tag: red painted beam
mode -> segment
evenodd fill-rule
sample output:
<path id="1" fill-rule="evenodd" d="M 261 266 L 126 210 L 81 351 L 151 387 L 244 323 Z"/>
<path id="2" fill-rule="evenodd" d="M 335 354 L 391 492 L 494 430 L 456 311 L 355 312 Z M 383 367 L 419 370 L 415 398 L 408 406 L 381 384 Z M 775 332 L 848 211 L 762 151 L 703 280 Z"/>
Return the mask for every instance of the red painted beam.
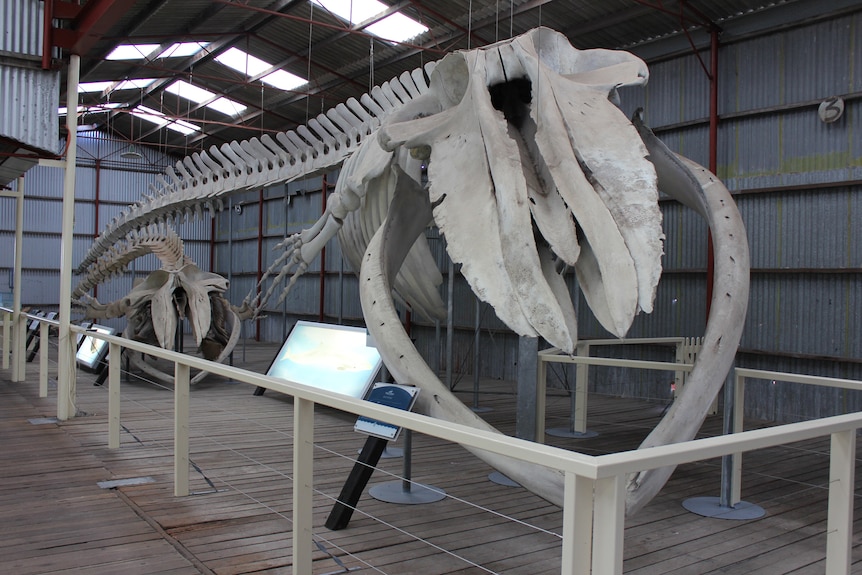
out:
<path id="1" fill-rule="evenodd" d="M 74 17 L 70 29 L 54 29 L 54 44 L 77 55 L 86 55 L 96 42 L 108 33 L 113 25 L 127 12 L 134 6 L 136 0 L 89 0 Z M 58 8 L 66 3 L 54 0 L 55 14 Z"/>

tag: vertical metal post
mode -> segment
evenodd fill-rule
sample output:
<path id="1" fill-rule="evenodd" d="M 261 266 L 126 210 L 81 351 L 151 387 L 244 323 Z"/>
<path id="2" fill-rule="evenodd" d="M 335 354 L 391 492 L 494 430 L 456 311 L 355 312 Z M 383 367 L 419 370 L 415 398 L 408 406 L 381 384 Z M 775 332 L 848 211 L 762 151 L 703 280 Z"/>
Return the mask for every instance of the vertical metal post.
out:
<path id="1" fill-rule="evenodd" d="M 313 454 L 314 432 L 314 402 L 294 396 L 293 507 L 293 575 L 307 575 L 312 573 L 312 557 L 313 535 L 312 531 L 313 507 Z"/>
<path id="2" fill-rule="evenodd" d="M 120 416 L 121 404 L 120 400 L 121 394 L 121 383 L 120 379 L 121 365 L 121 354 L 122 350 L 120 345 L 112 342 L 109 345 L 108 370 L 108 407 L 109 429 L 108 447 L 112 449 L 120 448 Z"/>
<path id="3" fill-rule="evenodd" d="M 519 336 L 518 359 L 517 403 L 516 414 L 516 436 L 521 439 L 536 441 L 536 409 L 538 366 L 538 337 L 533 337 Z"/>
<path id="4" fill-rule="evenodd" d="M 479 392 L 480 338 L 481 304 L 481 302 L 478 297 L 475 300 L 474 338 L 473 357 L 473 409 L 476 410 L 479 408 Z"/>
<path id="5" fill-rule="evenodd" d="M 587 410 L 589 379 L 589 365 L 585 364 L 577 364 L 576 371 L 575 389 L 573 394 L 574 400 L 574 404 L 572 413 L 574 418 L 573 427 L 573 431 L 580 433 L 586 433 L 587 429 Z M 579 356 L 590 356 L 590 345 L 585 343 L 583 344 L 579 343 L 576 348 L 576 354 Z"/>
<path id="6" fill-rule="evenodd" d="M 744 423 L 743 424 L 745 389 L 745 378 L 737 375 L 734 376 L 734 394 L 736 399 L 733 411 L 732 433 L 739 433 L 743 431 Z M 731 455 L 732 464 L 731 477 L 731 485 L 730 506 L 736 506 L 741 500 L 741 485 L 742 463 L 743 456 L 742 451 Z"/>
<path id="7" fill-rule="evenodd" d="M 67 80 L 67 134 L 68 141 L 64 179 L 62 214 L 60 261 L 59 326 L 58 351 L 58 385 L 57 418 L 62 421 L 74 416 L 75 392 L 75 338 L 70 329 L 74 214 L 77 149 L 77 123 L 78 85 L 80 73 L 80 57 L 73 53 L 70 58 Z"/>
<path id="8" fill-rule="evenodd" d="M 543 358 L 542 354 L 537 354 L 537 361 L 536 398 L 536 407 L 535 436 L 534 441 L 540 443 L 544 443 L 545 431 L 546 405 L 547 401 L 546 393 L 547 383 L 547 363 Z"/>
<path id="9" fill-rule="evenodd" d="M 454 263 L 450 258 L 448 269 L 448 283 L 447 290 L 448 294 L 447 301 L 447 326 L 446 349 L 446 384 L 449 390 L 453 390 L 453 349 L 454 327 Z"/>
<path id="10" fill-rule="evenodd" d="M 594 510 L 593 497 L 594 481 L 584 477 L 580 477 L 571 472 L 566 472 L 564 480 L 564 491 L 562 553 L 562 575 L 590 575 L 593 519 Z"/>
<path id="11" fill-rule="evenodd" d="M 11 327 L 13 315 L 11 313 L 3 312 L 2 339 L 3 352 L 2 363 L 2 368 L 5 370 L 10 368 L 10 358 L 11 340 L 10 336 L 11 332 Z"/>
<path id="12" fill-rule="evenodd" d="M 190 369 L 188 365 L 175 362 L 174 419 L 174 471 L 175 479 L 174 496 L 187 496 L 189 492 L 189 435 L 190 379 L 189 375 Z"/>
<path id="13" fill-rule="evenodd" d="M 23 362 L 19 359 L 26 355 L 26 349 L 21 348 L 26 340 L 21 337 L 20 329 L 21 321 L 21 304 L 23 253 L 24 185 L 24 177 L 17 178 L 16 221 L 14 256 L 13 287 L 13 308 L 12 325 L 13 329 L 12 352 L 12 374 L 11 381 L 16 382 L 23 381 L 25 374 L 23 368 Z"/>
<path id="14" fill-rule="evenodd" d="M 826 564 L 825 575 L 848 575 L 850 571 L 853 542 L 853 527 L 856 433 L 855 428 L 845 431 L 832 434 L 831 439 L 827 531 Z"/>
<path id="15" fill-rule="evenodd" d="M 46 322 L 40 322 L 39 327 L 40 331 L 39 340 L 39 397 L 44 398 L 48 396 L 48 376 L 49 324 Z"/>
<path id="16" fill-rule="evenodd" d="M 725 435 L 733 434 L 735 406 L 738 399 L 735 396 L 736 387 L 733 376 L 735 371 L 732 368 L 725 381 L 724 388 L 723 431 Z M 735 504 L 733 501 L 733 494 L 734 490 L 733 481 L 733 455 L 726 455 L 721 457 L 721 482 L 719 503 L 720 507 L 732 508 Z"/>
<path id="17" fill-rule="evenodd" d="M 621 575 L 623 566 L 624 520 L 625 510 L 625 483 L 624 476 L 618 475 L 613 477 L 596 480 L 594 494 L 595 499 L 594 506 L 602 512 L 594 514 L 594 525 L 592 547 L 592 575 Z"/>

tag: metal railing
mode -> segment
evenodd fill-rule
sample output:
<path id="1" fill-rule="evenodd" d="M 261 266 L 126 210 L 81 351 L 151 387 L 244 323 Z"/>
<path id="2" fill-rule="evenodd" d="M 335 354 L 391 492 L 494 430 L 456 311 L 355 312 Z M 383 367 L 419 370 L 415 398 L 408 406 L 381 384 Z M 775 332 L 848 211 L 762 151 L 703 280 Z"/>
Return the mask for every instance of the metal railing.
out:
<path id="1" fill-rule="evenodd" d="M 831 436 L 826 553 L 826 575 L 850 574 L 853 524 L 856 430 L 862 427 L 862 412 L 632 451 L 596 456 L 586 455 L 444 421 L 332 393 L 110 335 L 87 331 L 89 336 L 109 342 L 108 371 L 108 405 L 109 448 L 120 448 L 121 392 L 120 369 L 123 348 L 147 354 L 174 363 L 174 495 L 181 496 L 189 494 L 189 413 L 190 407 L 189 374 L 191 368 L 203 370 L 234 380 L 292 396 L 294 413 L 293 480 L 293 573 L 302 574 L 312 573 L 312 530 L 314 415 L 315 404 L 384 421 L 423 434 L 561 471 L 564 476 L 562 575 L 617 575 L 622 573 L 627 477 L 641 471 L 699 461 L 822 437 Z M 8 334 L 3 328 L 4 359 L 10 348 Z M 85 332 L 83 328 L 72 326 L 73 333 Z M 41 353 L 46 356 L 48 346 L 43 344 Z M 47 326 L 56 322 L 42 320 Z"/>

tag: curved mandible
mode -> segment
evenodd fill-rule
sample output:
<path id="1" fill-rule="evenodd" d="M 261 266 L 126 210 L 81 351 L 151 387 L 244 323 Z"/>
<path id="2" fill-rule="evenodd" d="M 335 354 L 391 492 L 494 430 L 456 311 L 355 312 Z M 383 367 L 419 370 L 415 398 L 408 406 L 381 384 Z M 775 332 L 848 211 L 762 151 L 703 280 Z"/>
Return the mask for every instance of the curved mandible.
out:
<path id="1" fill-rule="evenodd" d="M 714 271 L 713 294 L 702 348 L 681 394 L 664 417 L 643 442 L 641 448 L 692 440 L 702 424 L 732 365 L 742 333 L 748 303 L 750 262 L 748 242 L 743 222 L 735 203 L 727 189 L 715 175 L 696 163 L 670 151 L 637 116 L 632 120 L 646 145 L 658 176 L 659 189 L 696 211 L 708 221 L 714 248 Z M 627 513 L 634 513 L 655 496 L 673 472 L 674 466 L 637 473 L 629 479 L 627 495 Z"/>

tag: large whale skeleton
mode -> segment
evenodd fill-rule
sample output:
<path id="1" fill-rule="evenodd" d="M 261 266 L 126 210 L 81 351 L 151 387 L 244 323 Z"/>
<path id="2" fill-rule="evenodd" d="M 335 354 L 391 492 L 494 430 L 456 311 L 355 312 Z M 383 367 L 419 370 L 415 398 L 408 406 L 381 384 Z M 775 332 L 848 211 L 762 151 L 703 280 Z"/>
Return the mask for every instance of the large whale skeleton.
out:
<path id="1" fill-rule="evenodd" d="M 324 215 L 313 227 L 286 239 L 278 247 L 282 252 L 237 313 L 255 316 L 278 289 L 282 298 L 328 240 L 337 235 L 344 255 L 359 273 L 362 313 L 393 378 L 423 388 L 418 408 L 431 416 L 484 429 L 493 429 L 449 392 L 415 349 L 400 323 L 391 294 L 432 319 L 446 314 L 437 287 L 443 281 L 422 232 L 436 224 L 447 239 L 447 250 L 478 297 L 492 305 L 499 318 L 521 336 L 540 336 L 559 349 L 572 353 L 577 341 L 577 323 L 571 298 L 560 271 L 571 265 L 594 315 L 608 331 L 622 338 L 638 311 L 651 312 L 660 270 L 663 237 L 658 202 L 659 190 L 699 213 L 709 224 L 714 246 L 713 296 L 702 349 L 681 394 L 641 447 L 687 441 L 695 436 L 734 359 L 747 307 L 749 260 L 745 229 L 729 192 L 711 172 L 667 149 L 637 117 L 629 121 L 612 102 L 619 87 L 646 84 L 647 65 L 623 51 L 574 49 L 562 34 L 539 27 L 524 35 L 474 50 L 457 52 L 391 80 L 322 114 L 293 131 L 227 144 L 187 157 L 168 170 L 143 200 L 118 216 L 97 239 L 78 269 L 87 276 L 76 296 L 96 314 L 107 307 L 82 294 L 118 268 L 113 263 L 141 243 L 165 236 L 168 223 L 219 209 L 229 195 L 310 176 L 343 165 Z M 478 450 L 476 456 L 547 500 L 562 505 L 563 474 Z M 665 468 L 633 474 L 628 481 L 627 512 L 638 510 L 660 490 L 674 469 Z M 196 292 L 227 289 L 205 273 L 199 278 L 209 286 Z M 171 334 L 164 332 L 157 340 L 170 346 Z"/>

